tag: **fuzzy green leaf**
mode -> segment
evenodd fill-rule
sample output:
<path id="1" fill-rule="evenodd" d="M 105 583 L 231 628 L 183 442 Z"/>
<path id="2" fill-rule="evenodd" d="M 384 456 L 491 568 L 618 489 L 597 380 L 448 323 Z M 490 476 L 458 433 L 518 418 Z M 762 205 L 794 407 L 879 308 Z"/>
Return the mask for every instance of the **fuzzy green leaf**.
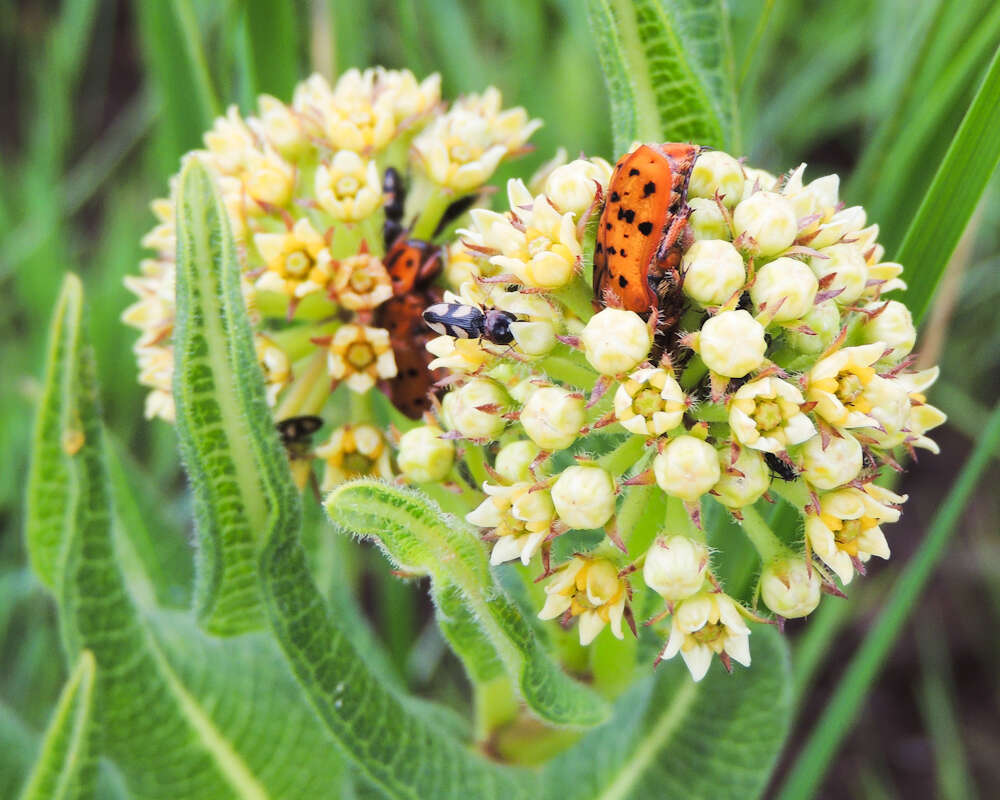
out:
<path id="1" fill-rule="evenodd" d="M 611 104 L 610 113 L 616 155 L 625 152 L 632 141 L 686 141 L 738 151 L 740 147 L 735 98 L 735 77 L 725 0 L 587 0 L 590 23 L 605 76 Z"/>
<path id="2" fill-rule="evenodd" d="M 177 317 L 174 342 L 175 357 L 174 390 L 180 446 L 195 499 L 198 547 L 195 605 L 202 625 L 213 634 L 226 635 L 255 629 L 263 623 L 256 571 L 259 539 L 278 522 L 298 526 L 299 502 L 267 403 L 240 283 L 240 269 L 225 210 L 207 168 L 192 158 L 181 172 L 177 200 Z"/>
<path id="3" fill-rule="evenodd" d="M 393 798 L 444 800 L 475 797 L 479 800 L 516 800 L 533 796 L 534 777 L 513 770 L 501 768 L 472 753 L 433 717 L 414 709 L 413 704 L 376 676 L 364 653 L 358 650 L 346 628 L 349 624 L 330 613 L 308 570 L 305 551 L 291 530 L 277 527 L 260 557 L 263 590 L 273 628 L 290 666 L 320 719 L 352 762 L 358 775 L 377 791 Z"/>
<path id="4" fill-rule="evenodd" d="M 596 724 L 607 716 L 607 706 L 595 693 L 569 678 L 550 657 L 527 622 L 492 574 L 483 545 L 468 524 L 445 514 L 424 495 L 373 480 L 361 479 L 339 486 L 324 503 L 332 522 L 343 530 L 376 542 L 399 568 L 412 573 L 431 576 L 431 593 L 442 606 L 447 621 L 441 627 L 454 648 L 466 661 L 476 679 L 494 678 L 493 660 L 483 655 L 491 650 L 510 676 L 517 681 L 526 704 L 542 719 L 555 724 L 586 726 Z M 456 598 L 460 598 L 468 613 L 455 617 Z M 485 665 L 492 669 L 487 675 L 475 674 Z"/>
<path id="5" fill-rule="evenodd" d="M 50 325 L 45 383 L 35 420 L 32 460 L 28 480 L 26 522 L 26 543 L 32 567 L 40 579 L 50 588 L 57 586 L 68 521 L 66 517 L 74 490 L 70 469 L 71 451 L 81 435 L 78 410 L 73 404 L 74 397 L 68 384 L 78 355 L 82 305 L 82 285 L 75 275 L 69 274 L 64 281 Z"/>
<path id="6" fill-rule="evenodd" d="M 21 800 L 79 800 L 93 796 L 96 776 L 96 761 L 94 747 L 96 732 L 93 717 L 95 662 L 93 654 L 85 650 L 80 653 L 77 664 L 63 690 L 48 728 L 39 754 L 21 794 Z"/>
<path id="7" fill-rule="evenodd" d="M 113 520 L 93 357 L 83 333 L 79 281 L 69 277 L 53 328 L 53 338 L 74 343 L 67 353 L 60 351 L 48 370 L 46 396 L 61 390 L 63 407 L 75 409 L 74 436 L 67 441 L 60 426 L 49 428 L 38 461 L 62 446 L 70 491 L 59 497 L 61 518 L 65 520 L 55 590 L 65 648 L 72 660 L 88 649 L 97 663 L 94 702 L 102 738 L 102 751 L 115 761 L 135 798 L 307 798 L 336 795 L 340 782 L 339 762 L 331 756 L 332 743 L 302 698 L 269 636 L 258 634 L 223 641 L 201 634 L 187 615 L 141 615 L 128 592 L 114 547 Z M 34 492 L 28 503 L 44 502 L 48 496 Z"/>
<path id="8" fill-rule="evenodd" d="M 575 747 L 554 759 L 543 771 L 544 797 L 556 800 L 565 796 L 567 786 L 573 786 L 573 795 L 598 800 L 705 797 L 740 800 L 759 796 L 765 786 L 791 722 L 791 691 L 787 647 L 782 637 L 769 626 L 755 626 L 751 636 L 752 666 L 729 675 L 715 662 L 703 682 L 693 684 L 680 660 L 658 666 L 658 676 L 639 682 L 617 702 L 614 716 L 606 724 L 589 732 Z"/>

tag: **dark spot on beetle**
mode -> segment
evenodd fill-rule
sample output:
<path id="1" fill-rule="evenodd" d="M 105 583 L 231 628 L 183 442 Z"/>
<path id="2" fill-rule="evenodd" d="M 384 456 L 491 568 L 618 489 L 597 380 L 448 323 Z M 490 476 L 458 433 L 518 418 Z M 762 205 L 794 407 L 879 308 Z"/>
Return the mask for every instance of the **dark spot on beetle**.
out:
<path id="1" fill-rule="evenodd" d="M 613 226 L 614 225 L 610 222 L 607 222 L 605 226 L 606 230 L 611 230 Z"/>
<path id="2" fill-rule="evenodd" d="M 625 210 L 623 207 L 619 206 L 617 214 L 617 218 L 620 222 L 625 216 Z"/>
<path id="3" fill-rule="evenodd" d="M 601 243 L 597 241 L 595 248 L 595 253 L 600 253 L 603 251 L 603 247 Z"/>
<path id="4" fill-rule="evenodd" d="M 618 281 L 619 285 L 623 288 L 627 286 L 628 282 L 624 275 L 620 275 Z"/>
<path id="5" fill-rule="evenodd" d="M 610 202 L 611 202 L 615 203 L 620 201 L 620 196 L 618 192 L 617 191 L 613 191 L 610 196 Z"/>
<path id="6" fill-rule="evenodd" d="M 616 254 L 616 250 L 614 246 L 609 246 L 607 249 L 607 253 L 610 255 L 614 255 Z"/>
<path id="7" fill-rule="evenodd" d="M 638 168 L 632 168 L 629 173 L 630 176 L 635 176 L 640 174 L 640 172 Z"/>
<path id="8" fill-rule="evenodd" d="M 656 192 L 656 186 L 655 182 L 651 181 L 645 184 L 643 188 L 645 198 L 652 194 Z"/>
<path id="9" fill-rule="evenodd" d="M 653 228 L 653 224 L 649 221 L 644 221 L 646 222 L 639 223 L 638 228 L 639 232 L 645 236 L 649 236 L 652 232 Z"/>
<path id="10" fill-rule="evenodd" d="M 627 257 L 627 254 L 625 250 L 624 249 L 620 249 L 619 252 L 622 257 Z"/>
<path id="11" fill-rule="evenodd" d="M 416 377 L 419 375 L 419 371 L 415 368 L 411 368 L 407 370 L 407 375 L 412 378 Z"/>
<path id="12" fill-rule="evenodd" d="M 624 215 L 625 219 L 628 224 L 633 224 L 635 217 L 635 211 L 632 209 L 628 209 Z"/>

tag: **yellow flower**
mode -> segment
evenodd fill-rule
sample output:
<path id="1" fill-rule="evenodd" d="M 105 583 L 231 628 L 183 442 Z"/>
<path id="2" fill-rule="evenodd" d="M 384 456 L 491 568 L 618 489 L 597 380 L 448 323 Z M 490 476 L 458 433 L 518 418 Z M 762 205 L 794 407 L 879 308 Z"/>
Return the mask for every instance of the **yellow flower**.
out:
<path id="1" fill-rule="evenodd" d="M 644 368 L 634 372 L 619 385 L 614 398 L 614 409 L 616 418 L 625 429 L 636 435 L 659 436 L 680 425 L 687 406 L 686 396 L 674 377 L 662 368 Z"/>
<path id="2" fill-rule="evenodd" d="M 659 658 L 669 659 L 680 653 L 694 680 L 699 682 L 708 671 L 713 654 L 732 659 L 745 666 L 749 666 L 751 661 L 748 638 L 750 631 L 742 617 L 739 607 L 729 596 L 721 593 L 702 592 L 679 602 L 673 614 L 670 637 Z"/>
<path id="3" fill-rule="evenodd" d="M 628 586 L 625 580 L 619 577 L 617 568 L 607 559 L 576 556 L 553 576 L 545 588 L 546 601 L 538 616 L 542 619 L 552 619 L 560 616 L 568 611 L 572 617 L 580 617 L 579 634 L 581 646 L 590 644 L 608 622 L 614 637 L 623 639 L 622 621 L 628 596 Z"/>
<path id="4" fill-rule="evenodd" d="M 376 97 L 373 79 L 369 79 L 356 70 L 349 70 L 340 78 L 335 89 L 331 90 L 328 83 L 320 76 L 315 74 L 297 87 L 293 100 L 293 107 L 320 129 L 335 149 L 352 150 L 359 153 L 382 149 L 396 134 L 395 118 L 390 97 Z"/>
<path id="5" fill-rule="evenodd" d="M 481 504 L 465 517 L 468 522 L 482 528 L 493 529 L 496 539 L 491 555 L 491 564 L 495 565 L 517 559 L 527 566 L 547 536 L 555 517 L 555 511 L 550 492 L 545 489 L 535 489 L 531 482 L 523 481 L 507 486 L 484 483 L 483 490 L 487 496 Z"/>
<path id="6" fill-rule="evenodd" d="M 377 379 L 392 378 L 398 373 L 388 333 L 385 329 L 353 324 L 347 324 L 339 328 L 333 336 L 329 345 L 328 360 L 328 372 L 335 380 L 344 380 L 352 391 L 363 393 L 372 388 Z"/>
<path id="7" fill-rule="evenodd" d="M 332 290 L 341 306 L 350 310 L 360 310 L 373 309 L 387 300 L 393 295 L 389 276 L 380 259 L 369 254 L 359 254 L 342 260 L 337 263 L 332 285 Z"/>
<path id="8" fill-rule="evenodd" d="M 355 222 L 370 216 L 382 203 L 382 192 L 375 160 L 367 160 L 350 150 L 340 150 L 333 158 L 329 165 L 322 164 L 317 168 L 314 181 L 317 203 L 334 218 L 347 222 Z"/>
<path id="9" fill-rule="evenodd" d="M 766 377 L 743 385 L 732 397 L 729 403 L 729 424 L 736 438 L 748 447 L 766 452 L 776 453 L 784 451 L 790 446 L 807 441 L 815 432 L 815 426 L 800 407 L 804 402 L 801 392 L 792 384 L 774 377 Z"/>
<path id="10" fill-rule="evenodd" d="M 254 150 L 256 143 L 252 132 L 240 116 L 237 106 L 233 105 L 227 109 L 226 115 L 215 119 L 212 130 L 206 133 L 203 139 L 213 164 L 225 174 L 234 175 L 238 173 L 244 168 L 248 154 Z"/>
<path id="11" fill-rule="evenodd" d="M 842 428 L 877 427 L 879 422 L 869 415 L 873 405 L 865 395 L 865 390 L 877 373 L 873 366 L 887 348 L 882 342 L 876 342 L 868 345 L 842 348 L 819 361 L 809 372 L 806 397 L 808 401 L 816 403 L 815 412 L 832 425 Z"/>
<path id="12" fill-rule="evenodd" d="M 334 431 L 329 440 L 315 449 L 315 455 L 325 460 L 325 471 L 322 486 L 322 491 L 328 491 L 337 485 L 351 479 L 364 476 L 375 476 L 387 479 L 392 477 L 389 449 L 382 433 L 371 424 L 344 425 Z"/>
<path id="13" fill-rule="evenodd" d="M 301 298 L 311 293 L 325 290 L 331 278 L 331 258 L 325 239 L 315 230 L 307 219 L 303 218 L 297 221 L 292 229 L 284 233 L 259 233 L 254 236 L 254 242 L 267 268 L 255 281 L 256 289 L 286 294 L 289 298 Z"/>
<path id="14" fill-rule="evenodd" d="M 248 152 L 245 159 L 245 170 L 243 174 L 243 182 L 247 194 L 252 200 L 275 206 L 285 206 L 290 200 L 294 183 L 295 170 L 274 149 L 267 147 L 262 150 L 253 150 Z M 263 208 L 257 203 L 247 204 L 247 211 L 251 213 L 263 213 Z"/>
<path id="15" fill-rule="evenodd" d="M 899 495 L 869 482 L 861 489 L 851 487 L 838 489 L 821 495 L 819 514 L 815 509 L 806 517 L 805 534 L 813 551 L 834 571 L 845 586 L 852 580 L 855 565 L 866 562 L 874 555 L 888 560 L 890 551 L 880 524 L 898 521 L 900 514 L 899 505 L 908 498 L 904 495 Z"/>
<path id="16" fill-rule="evenodd" d="M 541 125 L 540 120 L 529 121 L 523 108 L 500 110 L 501 97 L 498 90 L 492 88 L 480 95 L 470 95 L 457 101 L 445 115 L 437 118 L 414 139 L 413 147 L 428 176 L 438 185 L 457 191 L 467 191 L 483 184 L 490 178 L 501 160 L 524 145 L 530 135 Z"/>

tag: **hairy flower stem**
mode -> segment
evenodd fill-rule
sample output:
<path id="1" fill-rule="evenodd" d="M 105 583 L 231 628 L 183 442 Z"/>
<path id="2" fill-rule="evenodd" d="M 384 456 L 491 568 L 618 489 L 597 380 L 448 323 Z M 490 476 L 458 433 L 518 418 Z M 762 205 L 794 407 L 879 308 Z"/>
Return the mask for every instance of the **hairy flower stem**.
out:
<path id="1" fill-rule="evenodd" d="M 450 203 L 456 199 L 455 195 L 436 186 L 429 196 L 413 228 L 412 237 L 417 239 L 430 240 L 442 216 Z"/>
<path id="2" fill-rule="evenodd" d="M 620 444 L 615 450 L 598 459 L 598 464 L 613 475 L 623 474 L 631 470 L 641 459 L 644 454 L 647 441 L 645 437 L 633 435 Z"/>

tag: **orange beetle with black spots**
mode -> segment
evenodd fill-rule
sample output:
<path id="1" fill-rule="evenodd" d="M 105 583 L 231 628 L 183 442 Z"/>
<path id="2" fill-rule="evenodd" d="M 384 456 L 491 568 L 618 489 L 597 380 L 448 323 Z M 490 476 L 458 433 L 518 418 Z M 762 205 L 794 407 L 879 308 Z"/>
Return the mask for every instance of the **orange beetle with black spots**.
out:
<path id="1" fill-rule="evenodd" d="M 656 309 L 660 315 L 660 331 L 676 326 L 683 306 L 679 268 L 680 258 L 691 240 L 687 225 L 690 209 L 687 203 L 687 189 L 694 163 L 703 148 L 689 144 L 667 143 L 658 145 L 641 145 L 617 162 L 608 186 L 607 199 L 600 218 L 595 244 L 593 282 L 595 298 L 599 304 L 633 311 L 646 318 Z"/>

